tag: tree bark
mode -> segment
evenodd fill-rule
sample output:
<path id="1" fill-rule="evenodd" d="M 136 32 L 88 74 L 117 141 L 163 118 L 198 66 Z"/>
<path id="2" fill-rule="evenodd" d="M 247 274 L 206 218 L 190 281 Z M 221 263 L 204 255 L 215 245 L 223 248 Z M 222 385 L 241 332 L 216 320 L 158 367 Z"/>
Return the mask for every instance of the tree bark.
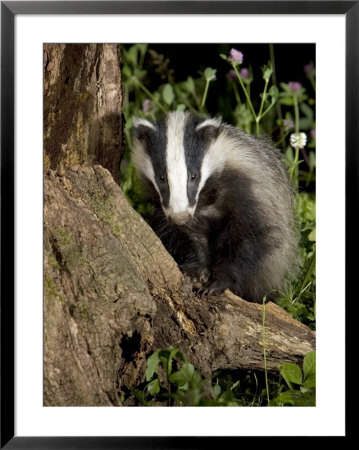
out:
<path id="1" fill-rule="evenodd" d="M 117 183 L 120 183 L 120 161 L 123 151 L 123 119 L 121 113 L 121 107 L 123 99 L 121 84 L 120 57 L 120 49 L 118 44 L 44 44 L 44 163 L 45 169 L 61 170 L 66 166 L 79 164 L 84 165 L 100 164 L 109 170 Z"/>
<path id="2" fill-rule="evenodd" d="M 223 295 L 200 298 L 195 296 L 173 260 L 151 229 L 126 201 L 121 190 L 107 170 L 100 166 L 87 167 L 79 166 L 45 173 L 44 185 L 44 405 L 121 405 L 121 395 L 130 386 L 134 386 L 143 381 L 147 356 L 155 349 L 176 346 L 205 375 L 217 369 L 263 369 L 262 320 L 262 306 L 246 302 L 227 291 Z M 272 302 L 266 305 L 265 337 L 268 369 L 272 370 L 285 361 L 300 363 L 303 355 L 315 347 L 315 333 L 294 319 Z"/>

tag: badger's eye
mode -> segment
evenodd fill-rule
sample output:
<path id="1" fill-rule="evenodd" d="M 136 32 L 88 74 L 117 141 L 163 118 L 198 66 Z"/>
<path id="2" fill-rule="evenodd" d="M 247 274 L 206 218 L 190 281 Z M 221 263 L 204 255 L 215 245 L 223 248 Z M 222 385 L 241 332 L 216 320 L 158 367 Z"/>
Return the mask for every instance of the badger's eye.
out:
<path id="1" fill-rule="evenodd" d="M 197 178 L 197 174 L 192 174 L 191 176 L 191 180 L 195 180 Z"/>
<path id="2" fill-rule="evenodd" d="M 163 184 L 165 181 L 165 176 L 163 175 L 161 177 L 160 175 L 160 180 Z"/>

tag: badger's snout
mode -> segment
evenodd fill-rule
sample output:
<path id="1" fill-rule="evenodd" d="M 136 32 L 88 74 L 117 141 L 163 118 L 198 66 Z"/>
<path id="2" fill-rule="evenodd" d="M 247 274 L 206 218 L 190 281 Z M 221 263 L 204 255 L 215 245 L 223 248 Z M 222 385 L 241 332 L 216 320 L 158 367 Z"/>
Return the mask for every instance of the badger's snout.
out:
<path id="1" fill-rule="evenodd" d="M 170 224 L 174 224 L 179 226 L 183 226 L 188 224 L 191 220 L 192 216 L 189 211 L 185 211 L 181 212 L 173 213 L 167 217 Z"/>

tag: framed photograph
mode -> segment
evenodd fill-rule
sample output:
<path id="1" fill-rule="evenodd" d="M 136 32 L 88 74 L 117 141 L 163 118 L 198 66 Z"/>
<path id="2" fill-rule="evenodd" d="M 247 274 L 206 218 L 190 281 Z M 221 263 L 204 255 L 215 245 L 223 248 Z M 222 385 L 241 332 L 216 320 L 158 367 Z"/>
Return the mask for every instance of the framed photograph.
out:
<path id="1" fill-rule="evenodd" d="M 350 213 L 358 202 L 358 157 L 359 1 L 288 1 L 150 1 L 1 2 L 1 448 L 202 448 L 223 439 L 230 441 L 245 437 L 312 436 L 348 436 L 345 409 L 346 359 L 345 299 L 353 290 L 354 268 L 350 258 L 359 243 Z M 247 279 L 217 289 L 213 259 L 207 276 L 206 251 L 220 254 L 221 246 L 209 237 L 205 247 L 187 244 L 181 233 L 180 252 L 172 251 L 173 238 L 160 238 L 178 264 L 193 250 L 206 268 L 191 278 L 195 288 L 184 287 L 180 271 L 140 220 L 131 205 L 156 229 L 161 220 L 136 194 L 138 179 L 128 153 L 136 147 L 132 157 L 149 178 L 160 201 L 161 214 L 182 231 L 189 219 L 166 199 L 166 182 L 179 205 L 181 178 L 170 181 L 170 166 L 189 173 L 198 193 L 192 203 L 187 177 L 188 210 L 196 209 L 201 188 L 213 204 L 203 206 L 204 216 L 219 215 L 223 224 L 219 197 L 231 200 L 229 184 L 241 173 L 241 192 L 252 217 L 256 214 L 287 238 L 285 246 L 274 233 L 261 243 L 261 262 L 264 266 L 266 244 L 283 259 L 269 259 L 265 272 L 255 272 L 255 283 Z M 216 173 L 212 166 L 225 157 L 219 142 L 241 142 L 238 146 L 273 151 L 259 135 L 268 134 L 283 153 L 292 185 L 303 194 L 299 200 L 304 225 L 300 230 L 305 272 L 296 285 L 297 294 L 284 296 L 280 279 L 299 265 L 286 223 L 292 224 L 286 181 L 281 182 L 281 166 L 267 155 L 258 157 L 262 172 L 254 170 L 245 152 L 211 192 L 207 182 Z M 186 132 L 197 148 L 219 152 L 212 162 L 203 163 L 199 173 L 177 155 L 172 165 L 166 143 L 183 141 Z M 260 240 L 253 224 L 238 218 L 248 243 Z M 147 163 L 152 141 L 165 148 L 163 155 Z M 233 371 L 221 378 L 223 371 L 245 368 L 253 375 L 232 380 Z M 266 303 L 270 288 L 281 296 L 281 303 Z M 238 400 L 237 393 L 252 390 L 256 395 L 250 400 Z M 215 226 L 223 247 L 229 232 Z M 229 293 L 225 300 L 215 297 L 227 288 L 246 300 Z M 164 123 L 156 121 L 158 115 L 175 111 Z M 166 175 L 155 172 L 166 157 Z M 265 190 L 267 199 L 253 187 L 253 179 Z M 316 349 L 317 370 L 311 373 L 314 355 Z M 276 370 L 277 378 L 267 379 L 267 373 Z M 116 378 L 107 377 L 114 363 Z M 137 287 L 130 295 L 124 294 L 134 283 Z M 270 201 L 276 213 L 264 209 Z M 196 218 L 196 238 L 202 222 Z M 317 302 L 305 301 L 316 292 Z M 254 259 L 255 246 L 247 252 Z M 272 192 L 270 179 L 277 180 Z"/>

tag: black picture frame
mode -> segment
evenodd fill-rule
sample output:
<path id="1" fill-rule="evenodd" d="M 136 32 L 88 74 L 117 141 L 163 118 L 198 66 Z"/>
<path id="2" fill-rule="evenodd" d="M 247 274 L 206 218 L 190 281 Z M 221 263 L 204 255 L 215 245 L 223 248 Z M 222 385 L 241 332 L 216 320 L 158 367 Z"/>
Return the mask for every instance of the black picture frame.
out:
<path id="1" fill-rule="evenodd" d="M 1 433 L 0 448 L 13 449 L 114 449 L 203 448 L 217 445 L 219 440 L 228 444 L 234 439 L 238 445 L 237 438 L 225 437 L 71 437 L 36 437 L 14 436 L 14 300 L 14 125 L 14 26 L 15 16 L 19 14 L 190 14 L 332 14 L 345 15 L 346 23 L 346 215 L 346 299 L 354 289 L 356 264 L 351 264 L 358 248 L 358 235 L 356 223 L 351 219 L 352 205 L 358 205 L 358 197 L 359 135 L 357 131 L 359 122 L 359 1 L 191 1 L 48 1 L 1 1 L 1 257 Z M 350 436 L 347 424 L 346 437 Z"/>

